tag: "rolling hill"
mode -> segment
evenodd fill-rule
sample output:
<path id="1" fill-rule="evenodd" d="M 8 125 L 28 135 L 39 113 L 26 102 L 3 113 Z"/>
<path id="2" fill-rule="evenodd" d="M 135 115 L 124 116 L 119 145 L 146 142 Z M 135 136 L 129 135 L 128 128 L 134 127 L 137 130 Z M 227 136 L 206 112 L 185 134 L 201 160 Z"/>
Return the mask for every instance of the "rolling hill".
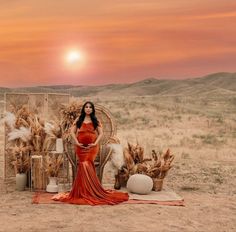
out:
<path id="1" fill-rule="evenodd" d="M 182 80 L 170 80 L 158 79 L 152 78 L 129 84 L 113 84 L 98 86 L 75 86 L 69 85 L 47 86 L 40 86 L 20 88 L 0 88 L 0 93 L 9 92 L 30 92 L 34 93 L 38 92 L 49 93 L 68 93 L 75 97 L 84 96 L 135 96 L 152 95 L 156 95 L 179 96 L 183 95 L 185 96 L 208 95 L 212 96 L 212 93 L 214 96 L 221 95 L 230 94 L 235 94 L 236 90 L 236 73 L 225 73 L 216 73 L 212 74 L 202 77 L 195 78 Z"/>

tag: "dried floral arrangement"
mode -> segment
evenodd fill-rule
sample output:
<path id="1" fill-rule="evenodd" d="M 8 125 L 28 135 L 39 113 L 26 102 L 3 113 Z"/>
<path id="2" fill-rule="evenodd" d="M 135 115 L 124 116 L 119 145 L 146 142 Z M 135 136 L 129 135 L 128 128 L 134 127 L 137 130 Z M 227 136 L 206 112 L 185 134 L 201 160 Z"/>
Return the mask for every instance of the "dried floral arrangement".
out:
<path id="1" fill-rule="evenodd" d="M 52 164 L 55 160 L 48 157 L 48 151 L 54 150 L 55 146 L 55 142 L 57 138 L 63 138 L 64 147 L 66 150 L 66 154 L 74 169 L 76 175 L 76 159 L 74 153 L 74 145 L 70 135 L 70 129 L 73 124 L 79 116 L 82 105 L 79 101 L 75 101 L 68 104 L 62 105 L 59 106 L 60 120 L 51 121 L 45 122 L 43 118 L 41 118 L 33 112 L 30 112 L 28 105 L 23 106 L 21 107 L 13 105 L 11 111 L 6 113 L 5 122 L 7 126 L 7 134 L 8 140 L 6 145 L 9 155 L 11 161 L 13 161 L 16 166 L 16 158 L 11 156 L 13 155 L 12 148 L 17 146 L 19 150 L 24 150 L 23 154 L 27 154 L 29 157 L 33 155 L 43 155 L 47 161 L 45 161 L 44 166 L 45 170 L 49 171 L 56 166 Z M 21 162 L 29 165 L 30 167 L 30 163 L 25 162 Z M 29 170 L 29 166 L 28 168 L 24 168 L 24 170 Z M 21 146 L 18 145 L 21 143 Z"/>
<path id="2" fill-rule="evenodd" d="M 8 149 L 11 150 L 10 155 L 10 162 L 14 168 L 16 174 L 19 173 L 26 173 L 30 168 L 30 157 L 28 152 L 30 148 L 22 142 L 18 145 L 16 145 Z"/>
<path id="3" fill-rule="evenodd" d="M 119 170 L 118 175 L 116 178 L 116 182 L 118 181 L 117 178 L 121 178 L 125 183 L 131 175 L 136 174 L 144 174 L 150 176 L 153 180 L 158 179 L 164 179 L 167 175 L 168 171 L 173 167 L 172 162 L 174 159 L 174 155 L 170 154 L 170 150 L 168 148 L 165 153 L 161 154 L 157 154 L 155 150 L 152 150 L 151 158 L 144 158 L 144 148 L 139 145 L 138 143 L 135 145 L 128 143 L 128 147 L 124 149 L 124 157 L 125 165 L 121 168 L 123 169 Z"/>
<path id="4" fill-rule="evenodd" d="M 71 104 L 61 106 L 60 111 L 61 116 L 62 118 L 60 122 L 60 126 L 63 132 L 63 139 L 69 142 L 71 142 L 70 131 L 70 129 L 73 124 L 80 114 L 81 106 L 83 106 L 76 101 L 73 102 L 69 103 Z"/>
<path id="5" fill-rule="evenodd" d="M 54 154 L 53 154 L 45 156 L 45 164 L 44 162 L 45 168 L 44 166 L 46 173 L 49 175 L 47 176 L 54 177 L 58 177 L 59 171 L 63 164 L 63 155 L 61 154 L 56 153 Z"/>
<path id="6" fill-rule="evenodd" d="M 29 115 L 31 115 L 26 106 L 23 106 L 23 107 L 19 109 L 15 107 L 12 107 L 12 112 L 7 112 L 4 121 L 6 125 L 7 135 L 8 133 L 8 139 L 6 147 L 6 152 L 8 155 L 10 163 L 14 168 L 16 174 L 19 173 L 23 173 L 27 172 L 30 168 L 30 153 L 33 148 L 30 142 L 29 141 L 31 138 L 31 131 L 29 127 L 26 127 L 26 125 L 29 125 L 30 121 L 28 121 Z"/>
<path id="7" fill-rule="evenodd" d="M 69 104 L 65 105 L 61 105 L 59 110 L 61 119 L 57 121 L 53 121 L 51 122 L 45 123 L 45 131 L 48 136 L 47 137 L 48 140 L 54 140 L 57 138 L 62 138 L 63 140 L 66 151 L 66 154 L 68 159 L 72 165 L 72 169 L 76 167 L 74 157 L 74 146 L 70 133 L 70 129 L 80 113 L 80 111 L 81 105 L 77 102 L 74 101 Z M 63 156 L 60 154 L 54 154 L 51 156 L 46 156 L 45 163 L 45 169 L 48 175 L 52 177 L 57 177 L 59 173 L 60 168 L 63 164 Z"/>
<path id="8" fill-rule="evenodd" d="M 6 151 L 8 155 L 10 162 L 13 166 L 16 173 L 20 173 L 28 171 L 30 168 L 30 155 L 47 155 L 47 151 L 49 151 L 55 144 L 56 138 L 61 138 L 63 133 L 59 122 L 46 122 L 33 113 L 29 111 L 28 106 L 23 106 L 19 108 L 12 106 L 12 112 L 6 112 L 4 120 L 6 127 L 7 138 Z"/>
<path id="9" fill-rule="evenodd" d="M 40 120 L 38 116 L 29 111 L 27 106 L 24 106 L 18 110 L 14 113 L 12 112 L 8 112 L 6 113 L 5 122 L 7 126 L 8 141 L 12 141 L 16 144 L 19 144 L 16 142 L 20 141 L 25 142 L 25 147 L 26 145 L 29 149 L 30 148 L 29 152 L 37 152 L 44 151 L 45 149 L 45 144 L 44 142 L 46 135 L 44 128 L 44 121 Z"/>

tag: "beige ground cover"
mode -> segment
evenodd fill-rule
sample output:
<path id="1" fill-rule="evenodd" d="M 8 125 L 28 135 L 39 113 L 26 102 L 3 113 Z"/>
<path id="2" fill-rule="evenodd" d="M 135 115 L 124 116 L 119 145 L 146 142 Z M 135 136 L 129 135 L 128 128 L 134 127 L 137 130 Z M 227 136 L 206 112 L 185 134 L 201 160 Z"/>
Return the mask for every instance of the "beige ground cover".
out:
<path id="1" fill-rule="evenodd" d="M 0 231 L 126 231 L 236 231 L 235 217 L 236 207 L 236 126 L 235 114 L 236 106 L 221 98 L 207 100 L 188 97 L 159 96 L 131 97 L 118 96 L 112 98 L 101 96 L 87 98 L 82 100 L 90 99 L 109 108 L 117 122 L 118 129 L 117 134 L 123 146 L 127 146 L 127 141 L 134 143 L 139 142 L 145 149 L 145 155 L 150 156 L 152 148 L 161 153 L 169 148 L 175 156 L 174 164 L 163 184 L 185 198 L 186 207 L 163 206 L 157 205 L 134 205 L 100 206 L 96 207 L 68 205 L 31 205 L 31 192 L 16 192 L 10 187 L 3 186 L 3 169 L 0 167 L 0 225 Z M 105 169 L 104 182 L 113 182 L 113 169 L 109 163 Z M 0 164 L 2 165 L 3 148 L 2 144 L 3 136 L 1 132 Z"/>

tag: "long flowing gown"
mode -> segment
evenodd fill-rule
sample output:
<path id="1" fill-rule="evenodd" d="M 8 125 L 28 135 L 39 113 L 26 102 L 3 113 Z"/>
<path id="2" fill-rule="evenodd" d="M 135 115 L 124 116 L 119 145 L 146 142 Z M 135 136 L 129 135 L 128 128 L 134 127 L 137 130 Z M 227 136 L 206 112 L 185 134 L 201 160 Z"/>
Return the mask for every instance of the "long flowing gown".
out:
<path id="1" fill-rule="evenodd" d="M 76 146 L 76 153 L 79 161 L 78 164 L 78 169 L 76 178 L 73 184 L 72 190 L 68 193 L 59 193 L 52 197 L 53 201 L 54 200 L 65 202 L 73 204 L 105 205 L 106 204 L 112 205 L 127 201 L 129 197 L 127 193 L 119 192 L 112 190 L 105 190 L 100 183 L 95 171 L 94 160 L 99 150 L 99 146 L 98 145 L 86 149 Z M 95 142 L 97 135 L 92 123 L 83 123 L 79 131 L 77 138 L 79 142 L 85 145 Z"/>

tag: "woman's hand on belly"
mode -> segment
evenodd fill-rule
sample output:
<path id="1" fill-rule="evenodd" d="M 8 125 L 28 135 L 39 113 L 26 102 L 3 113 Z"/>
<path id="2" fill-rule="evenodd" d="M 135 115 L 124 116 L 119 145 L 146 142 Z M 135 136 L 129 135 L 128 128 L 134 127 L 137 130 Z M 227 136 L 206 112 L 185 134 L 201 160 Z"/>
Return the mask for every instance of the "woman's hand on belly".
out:
<path id="1" fill-rule="evenodd" d="M 94 143 L 91 143 L 87 145 L 89 146 L 87 147 L 91 148 L 96 146 L 98 144 Z"/>
<path id="2" fill-rule="evenodd" d="M 81 148 L 86 149 L 88 147 L 86 147 L 81 143 L 77 141 L 76 145 Z"/>

